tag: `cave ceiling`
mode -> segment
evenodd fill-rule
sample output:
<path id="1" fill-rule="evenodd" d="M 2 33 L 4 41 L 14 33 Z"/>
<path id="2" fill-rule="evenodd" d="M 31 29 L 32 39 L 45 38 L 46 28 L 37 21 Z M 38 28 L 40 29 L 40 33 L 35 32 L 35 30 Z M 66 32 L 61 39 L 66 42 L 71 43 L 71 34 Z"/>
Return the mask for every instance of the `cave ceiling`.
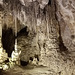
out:
<path id="1" fill-rule="evenodd" d="M 8 19 L 8 17 L 12 16 L 11 17 L 16 17 L 20 21 L 21 24 L 23 24 L 21 26 L 22 29 L 25 25 L 28 25 L 29 27 L 31 26 L 29 26 L 29 22 L 31 22 L 31 19 L 34 19 L 35 20 L 37 19 L 38 22 L 38 18 L 40 20 L 40 17 L 44 17 L 42 15 L 40 16 L 40 14 L 43 14 L 41 13 L 41 10 L 43 10 L 46 6 L 48 4 L 49 0 L 1 0 L 0 3 L 3 7 L 4 8 L 4 13 L 5 13 L 5 15 L 4 16 L 5 16 L 5 21 L 6 21 L 6 19 Z M 8 24 L 7 22 L 6 24 Z M 9 24 L 8 26 L 10 26 Z M 9 16 L 7 17 L 7 16 Z M 3 2 L 2 2 L 3 1 Z M 37 6 L 37 7 L 36 6 Z M 5 15 L 6 15 L 6 16 Z M 13 22 L 13 21 L 12 22 Z M 40 23 L 40 22 L 39 22 Z M 19 30 L 20 30 L 20 29 Z"/>
<path id="2" fill-rule="evenodd" d="M 37 19 L 37 21 L 42 19 L 42 17 L 45 21 L 44 17 L 44 13 L 43 15 L 41 11 L 45 9 L 43 8 L 46 8 L 49 2 L 52 1 L 52 0 L 0 0 L 0 4 L 3 5 L 5 12 L 8 13 L 13 16 L 16 16 L 21 23 L 22 23 L 23 27 L 25 26 L 23 25 L 28 25 L 30 27 L 32 26 L 28 24 L 31 24 L 31 19 L 36 21 Z M 60 28 L 61 36 L 63 40 L 63 42 L 68 49 L 70 50 L 74 50 L 75 48 L 74 44 L 75 44 L 74 40 L 75 42 L 75 0 L 53 0 L 55 2 L 55 10 L 57 10 L 53 12 L 56 12 L 57 21 L 58 21 Z M 47 14 L 49 13 L 50 12 L 49 10 Z M 47 17 L 49 15 L 45 16 Z M 37 22 L 33 23 L 36 24 L 36 23 Z"/>

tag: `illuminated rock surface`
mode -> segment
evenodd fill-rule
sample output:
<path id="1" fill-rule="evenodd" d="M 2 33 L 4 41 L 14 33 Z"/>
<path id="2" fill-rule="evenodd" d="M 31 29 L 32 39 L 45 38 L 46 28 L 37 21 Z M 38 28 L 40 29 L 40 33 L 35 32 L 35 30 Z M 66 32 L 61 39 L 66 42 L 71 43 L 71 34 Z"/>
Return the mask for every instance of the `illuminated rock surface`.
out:
<path id="1" fill-rule="evenodd" d="M 21 50 L 20 60 L 29 65 L 25 66 L 27 67 L 20 67 L 15 66 L 13 70 L 11 69 L 6 72 L 5 73 L 9 72 L 7 73 L 10 75 L 17 75 L 15 74 L 22 75 L 75 75 L 75 39 L 75 17 L 74 19 L 75 13 L 74 11 L 75 7 L 75 1 L 73 0 L 4 0 L 4 23 L 7 25 L 4 26 L 3 24 L 3 31 L 4 33 L 2 34 L 11 35 L 8 37 L 7 35 L 6 38 L 11 40 L 3 41 L 3 46 L 9 54 L 13 51 L 14 43 L 14 39 L 17 38 L 18 40 L 18 48 L 19 52 Z M 38 60 L 38 64 L 40 65 L 39 69 L 38 67 L 32 68 L 35 66 L 29 64 L 28 63 L 30 59 L 30 57 L 32 62 L 33 62 L 33 58 L 37 58 Z M 18 30 L 17 32 L 18 36 L 16 37 L 14 37 L 15 27 L 14 27 L 15 22 L 14 18 L 16 17 L 17 19 L 17 24 Z M 4 43 L 8 42 L 8 47 L 7 50 L 4 44 Z M 6 26 L 6 30 L 5 32 L 4 29 L 5 31 L 4 27 Z M 8 32 L 11 32 L 6 34 L 6 31 Z M 47 66 L 45 67 L 41 67 L 41 65 L 43 66 Z M 10 31 L 7 30 L 10 29 Z M 37 62 L 36 60 L 35 64 Z M 10 50 L 11 52 L 8 51 Z M 9 46 L 10 44 L 10 48 Z"/>

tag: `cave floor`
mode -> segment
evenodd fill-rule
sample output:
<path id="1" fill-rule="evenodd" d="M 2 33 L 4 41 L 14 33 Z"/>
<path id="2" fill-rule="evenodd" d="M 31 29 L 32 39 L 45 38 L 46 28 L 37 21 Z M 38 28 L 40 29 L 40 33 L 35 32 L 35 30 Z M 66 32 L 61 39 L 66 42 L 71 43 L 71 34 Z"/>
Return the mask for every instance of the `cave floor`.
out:
<path id="1" fill-rule="evenodd" d="M 29 66 L 23 67 L 19 66 L 15 66 L 15 67 L 11 69 L 4 72 L 3 70 L 2 74 L 0 74 L 1 75 L 52 75 L 50 72 L 49 68 L 41 66 L 38 67 L 34 66 Z"/>

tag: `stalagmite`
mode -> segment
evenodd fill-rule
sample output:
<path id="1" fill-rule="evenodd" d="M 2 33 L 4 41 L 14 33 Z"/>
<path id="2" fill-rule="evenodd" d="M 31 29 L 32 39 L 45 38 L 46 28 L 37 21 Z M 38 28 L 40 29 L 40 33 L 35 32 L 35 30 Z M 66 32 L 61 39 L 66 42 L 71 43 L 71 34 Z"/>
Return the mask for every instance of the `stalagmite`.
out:
<path id="1" fill-rule="evenodd" d="M 14 15 L 15 17 L 15 37 L 17 37 L 17 23 L 16 14 Z M 15 39 L 15 50 L 17 53 L 17 39 Z"/>
<path id="2" fill-rule="evenodd" d="M 46 20 L 47 22 L 47 37 L 49 40 L 49 25 L 48 20 Z"/>
<path id="3" fill-rule="evenodd" d="M 21 53 L 21 51 L 18 51 L 17 48 L 17 39 L 15 39 L 15 49 L 12 53 L 11 57 L 13 62 L 14 62 L 19 65 L 19 60 L 20 62 L 19 56 Z M 15 37 L 17 37 L 17 22 L 16 13 L 14 13 L 15 20 L 14 18 L 15 22 Z"/>

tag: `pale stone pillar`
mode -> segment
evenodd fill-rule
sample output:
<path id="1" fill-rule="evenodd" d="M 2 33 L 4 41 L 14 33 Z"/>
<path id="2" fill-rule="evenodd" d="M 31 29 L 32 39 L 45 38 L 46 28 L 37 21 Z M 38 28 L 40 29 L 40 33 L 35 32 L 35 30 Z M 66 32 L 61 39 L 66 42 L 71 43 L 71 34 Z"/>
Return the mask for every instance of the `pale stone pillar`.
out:
<path id="1" fill-rule="evenodd" d="M 3 18 L 2 20 L 3 16 L 3 11 L 0 10 L 0 48 L 2 45 L 1 41 L 2 35 L 2 30 Z M 3 4 L 3 0 L 0 0 L 0 4 Z M 2 8 L 2 7 L 1 6 L 1 8 Z"/>
<path id="2" fill-rule="evenodd" d="M 2 36 L 2 29 L 3 21 L 2 16 L 3 18 L 3 13 L 4 12 L 0 11 L 0 49 L 1 47 L 0 51 L 2 48 L 1 49 L 2 45 L 2 40 L 1 42 Z"/>

